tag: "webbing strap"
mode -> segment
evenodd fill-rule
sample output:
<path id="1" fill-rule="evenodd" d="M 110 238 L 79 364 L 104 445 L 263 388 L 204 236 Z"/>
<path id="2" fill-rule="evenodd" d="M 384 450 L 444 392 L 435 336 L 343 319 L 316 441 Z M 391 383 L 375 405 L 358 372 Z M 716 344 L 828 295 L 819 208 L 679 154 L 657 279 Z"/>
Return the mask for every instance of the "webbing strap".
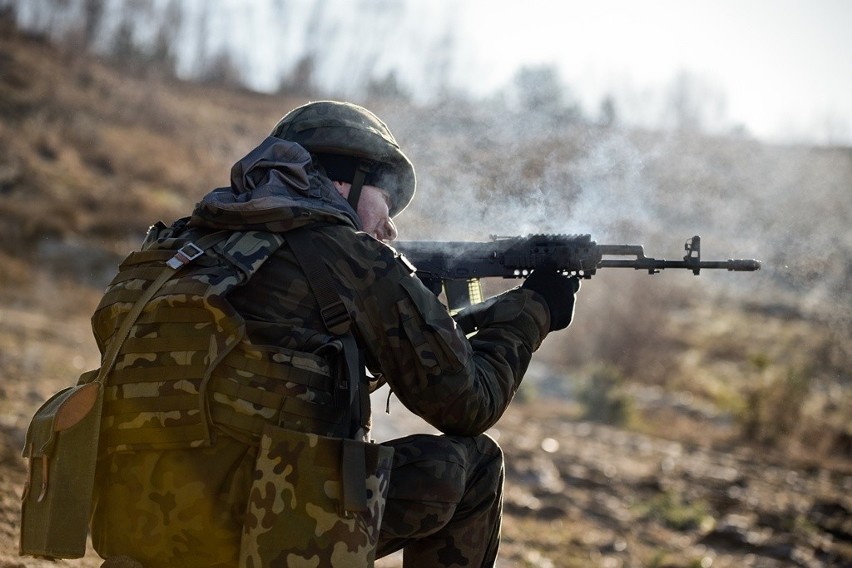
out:
<path id="1" fill-rule="evenodd" d="M 136 251 L 125 259 L 118 267 L 122 270 L 129 266 L 152 262 L 164 262 L 174 255 L 174 251 L 169 249 L 147 249 L 149 250 Z"/>
<path id="2" fill-rule="evenodd" d="M 361 160 L 359 162 L 350 185 L 350 189 L 347 200 L 353 210 L 357 213 L 358 209 L 358 204 L 360 197 L 367 175 L 370 171 L 370 166 L 368 162 Z"/>
<path id="3" fill-rule="evenodd" d="M 210 339 L 205 336 L 169 336 L 168 343 L 164 343 L 160 337 L 155 337 L 127 338 L 124 343 L 133 353 L 184 352 L 198 352 L 206 356 L 208 353 L 210 343 Z"/>
<path id="4" fill-rule="evenodd" d="M 337 422 L 335 413 L 331 407 L 311 403 L 292 396 L 283 397 L 283 403 L 278 411 L 278 423 L 284 427 L 294 428 L 303 431 L 318 432 L 322 435 L 331 434 Z M 210 414 L 215 423 L 245 431 L 259 436 L 263 430 L 264 426 L 270 423 L 270 419 L 260 414 L 248 414 L 237 410 L 228 404 L 226 399 L 220 399 L 218 391 L 214 396 L 214 404 L 211 405 Z M 268 407 L 274 410 L 277 407 Z"/>
<path id="5" fill-rule="evenodd" d="M 99 307 L 101 309 L 117 303 L 128 303 L 135 302 L 139 291 L 135 289 L 118 288 L 107 291 L 103 298 Z M 171 295 L 183 294 L 201 296 L 208 290 L 208 286 L 200 282 L 189 282 L 171 281 L 175 283 L 172 285 L 170 281 L 166 294 Z M 157 284 L 157 287 L 161 289 L 165 286 L 165 282 Z M 146 303 L 156 298 L 152 298 L 147 299 Z"/>
<path id="6" fill-rule="evenodd" d="M 141 413 L 154 413 L 159 414 L 174 411 L 184 411 L 188 409 L 198 409 L 197 394 L 170 394 L 146 397 L 120 398 L 111 400 L 107 411 L 103 416 L 112 416 L 130 413 L 136 414 Z"/>
<path id="7" fill-rule="evenodd" d="M 275 392 L 254 388 L 231 378 L 217 377 L 213 379 L 213 385 L 214 397 L 219 394 L 259 406 L 276 410 L 278 409 L 282 401 L 283 395 Z"/>
<path id="8" fill-rule="evenodd" d="M 229 407 L 219 404 L 211 406 L 210 412 L 211 418 L 216 424 L 259 435 L 263 430 L 264 426 L 268 425 L 270 420 L 260 415 L 251 415 L 240 413 Z"/>
<path id="9" fill-rule="evenodd" d="M 194 307 L 182 308 L 174 306 L 158 305 L 156 308 L 145 311 L 137 320 L 138 323 L 158 323 L 165 322 L 166 324 L 183 323 L 208 323 L 213 324 L 212 318 L 209 310 Z"/>
<path id="10" fill-rule="evenodd" d="M 207 425 L 200 421 L 193 424 L 186 424 L 178 429 L 166 430 L 158 426 L 138 428 L 105 428 L 102 432 L 102 441 L 108 447 L 120 449 L 125 446 L 130 447 L 136 447 L 148 445 L 152 447 L 169 448 L 182 448 L 188 443 L 192 443 L 204 439 L 207 434 Z"/>
<path id="11" fill-rule="evenodd" d="M 112 338 L 106 352 L 97 377 L 95 381 L 105 385 L 107 377 L 115 365 L 120 349 L 128 337 L 132 327 L 148 302 L 156 293 L 177 271 L 194 258 L 177 251 L 171 259 L 176 260 L 173 264 L 170 260 L 163 269 L 161 273 L 146 289 L 135 303 L 130 311 L 125 317 L 118 331 Z M 195 245 L 202 253 L 221 239 L 223 235 L 222 231 L 203 236 Z"/>
<path id="12" fill-rule="evenodd" d="M 153 281 L 161 274 L 162 268 L 158 266 L 135 266 L 119 272 L 112 280 L 111 285 L 112 285 L 129 280 L 140 280 Z"/>
<path id="13" fill-rule="evenodd" d="M 244 372 L 266 378 L 270 378 L 280 381 L 302 385 L 327 392 L 331 392 L 334 386 L 332 378 L 327 375 L 298 368 L 291 364 L 283 365 L 265 360 L 254 360 L 243 357 L 235 361 L 225 360 L 222 365 L 233 370 L 233 374 Z"/>
<path id="14" fill-rule="evenodd" d="M 360 355 L 354 336 L 351 331 L 351 318 L 336 289 L 330 273 L 322 259 L 312 253 L 312 243 L 308 232 L 304 230 L 296 230 L 285 233 L 289 245 L 297 261 L 306 275 L 312 291 L 319 305 L 324 323 L 329 332 L 339 336 L 343 345 L 344 367 L 342 371 L 344 383 L 339 386 L 349 391 L 348 414 L 342 424 L 343 429 L 340 435 L 344 440 L 342 452 L 343 506 L 346 511 L 366 511 L 365 462 L 365 445 L 351 439 L 362 423 L 361 377 L 361 364 Z"/>
<path id="15" fill-rule="evenodd" d="M 365 481 L 367 477 L 366 472 L 366 455 L 364 442 L 344 438 L 343 442 L 342 459 L 343 471 L 341 488 L 342 492 L 343 507 L 346 511 L 357 512 L 367 511 L 367 489 Z"/>
<path id="16" fill-rule="evenodd" d="M 343 335 L 348 332 L 351 324 L 350 316 L 336 289 L 326 266 L 318 256 L 312 253 L 312 245 L 309 233 L 303 230 L 297 230 L 284 233 L 287 241 L 299 264 L 306 274 L 309 285 L 320 307 L 322 319 L 328 331 L 336 335 Z"/>
<path id="17" fill-rule="evenodd" d="M 207 368 L 206 362 L 192 365 L 179 365 L 140 367 L 128 366 L 124 368 L 118 363 L 110 379 L 110 385 L 113 386 L 143 382 L 151 382 L 153 377 L 158 378 L 156 382 L 162 384 L 170 382 L 193 380 L 199 383 Z"/>

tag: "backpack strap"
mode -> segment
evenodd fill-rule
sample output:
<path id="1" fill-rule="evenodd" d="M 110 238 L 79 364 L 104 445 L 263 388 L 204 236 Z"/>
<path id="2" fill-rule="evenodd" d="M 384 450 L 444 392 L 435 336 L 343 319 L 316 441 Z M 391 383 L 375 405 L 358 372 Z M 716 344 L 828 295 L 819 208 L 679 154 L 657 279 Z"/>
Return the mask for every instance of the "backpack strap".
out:
<path id="1" fill-rule="evenodd" d="M 349 332 L 351 325 L 351 318 L 336 289 L 327 267 L 312 250 L 311 238 L 306 230 L 295 230 L 283 234 L 302 269 L 306 274 L 309 285 L 320 307 L 322 318 L 327 330 L 332 334 L 342 336 Z"/>
<path id="2" fill-rule="evenodd" d="M 309 285 L 319 305 L 323 321 L 328 331 L 338 336 L 343 346 L 344 368 L 340 374 L 337 391 L 344 395 L 348 390 L 349 398 L 348 417 L 341 422 L 342 430 L 339 434 L 344 439 L 342 461 L 342 493 L 344 509 L 348 511 L 362 511 L 366 509 L 366 487 L 363 480 L 366 476 L 366 464 L 363 444 L 355 444 L 353 438 L 361 427 L 362 418 L 366 411 L 364 406 L 368 401 L 362 399 L 367 396 L 362 383 L 366 378 L 363 374 L 363 365 L 360 352 L 351 329 L 351 317 L 336 288 L 327 265 L 314 253 L 309 232 L 302 229 L 283 233 L 298 263 L 306 274 Z"/>
<path id="3" fill-rule="evenodd" d="M 163 285 L 180 269 L 202 255 L 206 250 L 222 240 L 228 234 L 223 232 L 216 232 L 204 236 L 196 242 L 189 242 L 179 249 L 166 263 L 160 274 L 147 288 L 134 304 L 126 316 L 107 349 L 97 376 L 94 380 L 104 385 L 117 360 L 118 354 L 129 334 L 130 330 L 141 314 L 145 306 Z"/>
<path id="4" fill-rule="evenodd" d="M 327 330 L 331 333 L 338 336 L 343 344 L 345 368 L 339 379 L 338 390 L 349 391 L 350 418 L 354 424 L 353 430 L 360 426 L 361 409 L 358 390 L 360 381 L 360 356 L 351 329 L 351 317 L 336 288 L 328 267 L 314 252 L 309 232 L 303 229 L 283 233 L 301 269 L 306 273 L 308 283 L 319 305 L 322 319 Z M 343 437 L 350 437 L 356 432 L 352 431 L 343 433 Z M 348 429 L 348 425 L 345 420 L 344 424 Z"/>

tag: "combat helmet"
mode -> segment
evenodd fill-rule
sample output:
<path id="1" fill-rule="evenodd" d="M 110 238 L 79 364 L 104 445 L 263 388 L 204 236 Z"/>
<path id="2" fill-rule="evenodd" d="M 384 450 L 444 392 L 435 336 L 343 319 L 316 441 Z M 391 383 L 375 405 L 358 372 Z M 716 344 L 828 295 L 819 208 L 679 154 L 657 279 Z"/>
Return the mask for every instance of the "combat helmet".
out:
<path id="1" fill-rule="evenodd" d="M 359 196 L 363 185 L 374 185 L 387 191 L 390 196 L 390 216 L 395 216 L 406 207 L 415 193 L 416 181 L 413 165 L 403 152 L 385 124 L 369 110 L 351 103 L 332 101 L 316 101 L 296 108 L 285 115 L 273 128 L 271 136 L 298 143 L 318 158 L 320 162 L 329 167 L 341 168 L 341 158 L 351 160 L 353 172 L 349 201 L 356 210 Z"/>

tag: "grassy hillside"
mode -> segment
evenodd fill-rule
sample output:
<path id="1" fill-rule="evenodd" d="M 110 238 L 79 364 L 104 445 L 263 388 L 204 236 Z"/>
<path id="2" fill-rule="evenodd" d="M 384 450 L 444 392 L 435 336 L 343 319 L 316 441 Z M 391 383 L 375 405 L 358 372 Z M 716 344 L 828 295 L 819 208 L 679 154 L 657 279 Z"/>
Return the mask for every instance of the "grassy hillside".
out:
<path id="1" fill-rule="evenodd" d="M 168 82 L 156 76 L 132 77 L 93 61 L 56 50 L 39 39 L 23 37 L 5 24 L 0 45 L 0 119 L 0 231 L 3 254 L 20 259 L 46 253 L 59 243 L 105 253 L 124 253 L 153 220 L 183 215 L 208 188 L 227 183 L 230 165 L 265 134 L 278 116 L 298 101 Z"/>
<path id="2" fill-rule="evenodd" d="M 759 274 L 648 275 L 603 273 L 583 287 L 575 325 L 560 341 L 549 341 L 540 359 L 559 369 L 566 365 L 578 381 L 588 380 L 606 366 L 628 385 L 659 385 L 685 391 L 730 413 L 757 412 L 749 397 L 796 388 L 833 423 L 849 417 L 850 287 L 852 239 L 848 190 L 852 185 L 852 151 L 842 148 L 770 147 L 751 140 L 707 138 L 697 134 L 633 132 L 501 107 L 495 103 L 472 105 L 453 100 L 429 108 L 409 108 L 398 102 L 368 101 L 387 121 L 417 163 L 420 188 L 415 204 L 398 219 L 404 238 L 483 239 L 489 234 L 589 231 L 602 242 L 645 242 L 648 255 L 677 257 L 681 240 L 697 231 L 705 234 L 704 257 L 761 257 L 765 267 Z M 263 138 L 280 115 L 305 100 L 176 82 L 150 72 L 141 77 L 21 34 L 5 22 L 0 45 L 0 260 L 8 269 L 0 272 L 0 299 L 9 307 L 87 317 L 120 258 L 136 245 L 150 223 L 186 215 L 198 198 L 211 188 L 227 183 L 230 165 Z M 764 426 L 744 426 L 759 439 L 774 435 L 755 433 Z M 842 442 L 849 435 L 842 426 L 835 434 Z M 493 291 L 515 282 L 488 283 Z M 772 422 L 771 415 L 741 419 Z"/>

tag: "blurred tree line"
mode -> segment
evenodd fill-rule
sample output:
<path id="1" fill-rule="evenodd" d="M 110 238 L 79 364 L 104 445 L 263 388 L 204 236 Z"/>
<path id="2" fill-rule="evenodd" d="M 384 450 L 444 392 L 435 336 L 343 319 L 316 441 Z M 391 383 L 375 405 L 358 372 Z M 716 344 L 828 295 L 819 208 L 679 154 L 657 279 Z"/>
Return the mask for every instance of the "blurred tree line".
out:
<path id="1" fill-rule="evenodd" d="M 0 0 L 0 9 L 12 14 L 23 30 L 48 37 L 72 57 L 76 53 L 94 53 L 126 71 L 147 77 L 180 78 L 217 86 L 250 87 L 253 81 L 244 55 L 235 47 L 209 41 L 212 35 L 224 33 L 212 25 L 217 10 L 223 9 L 219 2 L 188 3 L 181 0 Z M 407 3 L 362 0 L 356 4 L 360 20 L 379 27 L 364 38 L 363 27 L 352 21 L 335 22 L 334 5 L 327 2 L 306 3 L 283 0 L 267 0 L 280 22 L 279 30 L 265 22 L 264 33 L 279 33 L 283 36 L 281 49 L 300 54 L 276 77 L 278 94 L 347 97 L 353 93 L 322 92 L 320 71 L 330 57 L 341 57 L 340 52 L 357 40 L 357 49 L 346 53 L 347 85 L 357 92 L 357 98 L 411 101 L 416 92 L 431 92 L 439 99 L 466 99 L 467 95 L 451 85 L 453 47 L 461 40 L 451 25 L 418 54 L 421 73 L 414 81 L 399 68 L 387 68 L 378 55 L 393 48 L 386 32 L 402 27 Z M 605 93 L 596 108 L 583 109 L 553 64 L 522 66 L 496 98 L 514 108 L 556 118 L 613 126 L 621 124 L 622 116 L 617 96 Z M 708 81 L 684 71 L 672 79 L 665 96 L 663 116 L 651 118 L 655 125 L 678 131 L 718 130 L 725 121 L 725 96 Z M 298 34 L 287 33 L 286 24 L 296 10 L 308 12 L 299 19 L 303 27 Z M 341 50 L 328 40 L 331 32 L 355 37 L 341 42 Z M 631 107 L 648 103 L 627 102 Z M 644 114 L 657 114 L 649 108 Z M 181 65 L 182 58 L 192 60 Z"/>

